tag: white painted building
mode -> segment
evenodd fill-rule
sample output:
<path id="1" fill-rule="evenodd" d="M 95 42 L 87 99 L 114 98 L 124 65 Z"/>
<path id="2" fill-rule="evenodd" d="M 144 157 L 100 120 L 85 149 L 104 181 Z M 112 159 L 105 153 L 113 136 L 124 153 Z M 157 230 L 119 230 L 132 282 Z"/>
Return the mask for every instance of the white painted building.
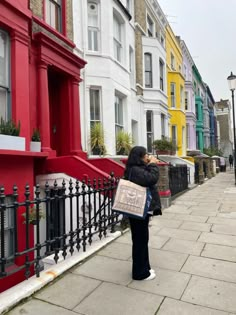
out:
<path id="1" fill-rule="evenodd" d="M 233 140 L 232 119 L 232 108 L 231 104 L 229 100 L 221 100 L 215 103 L 215 111 L 217 119 L 218 132 L 217 136 L 218 136 L 219 149 L 223 152 L 223 156 L 227 158 L 231 154 L 233 154 Z"/>
<path id="2" fill-rule="evenodd" d="M 186 144 L 187 150 L 196 150 L 196 125 L 195 102 L 195 96 L 194 92 L 193 81 L 192 68 L 194 64 L 194 62 L 186 44 L 185 41 L 178 37 L 180 42 L 181 47 L 183 56 L 183 66 L 182 70 L 185 80 L 185 102 L 186 124 Z"/>
<path id="3" fill-rule="evenodd" d="M 135 3 L 136 19 L 135 23 L 136 27 L 136 71 L 138 72 L 137 81 L 137 91 L 140 108 L 144 109 L 143 113 L 142 136 L 142 143 L 144 143 L 150 153 L 152 151 L 152 142 L 157 139 L 160 139 L 164 137 L 169 137 L 169 128 L 168 124 L 169 120 L 167 93 L 166 62 L 166 52 L 165 45 L 167 20 L 161 8 L 156 0 L 148 0 L 143 2 L 137 1 Z M 144 7 L 140 11 L 140 5 Z"/>
<path id="4" fill-rule="evenodd" d="M 127 0 L 109 0 L 105 1 L 93 0 L 82 0 L 84 1 L 73 0 L 74 41 L 76 45 L 75 52 L 88 62 L 82 73 L 83 80 L 80 85 L 81 128 L 83 150 L 90 152 L 90 126 L 95 122 L 101 122 L 103 126 L 107 154 L 112 156 L 116 155 L 116 132 L 121 129 L 132 134 L 135 144 L 141 144 L 141 135 L 140 120 L 142 109 L 136 98 L 135 61 L 135 31 L 133 15 L 134 12 L 133 1 Z"/>

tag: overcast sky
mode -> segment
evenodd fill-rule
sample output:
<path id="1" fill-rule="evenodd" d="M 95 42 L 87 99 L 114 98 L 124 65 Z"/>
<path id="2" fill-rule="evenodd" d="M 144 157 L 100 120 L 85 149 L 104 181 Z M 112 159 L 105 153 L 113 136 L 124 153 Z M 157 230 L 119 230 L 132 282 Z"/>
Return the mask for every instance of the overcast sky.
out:
<path id="1" fill-rule="evenodd" d="M 221 99 L 231 99 L 231 94 L 228 89 L 227 78 L 231 71 L 236 75 L 236 0 L 158 0 L 159 3 L 169 22 L 175 34 L 180 36 L 185 42 L 202 77 L 209 86 L 216 102 Z"/>

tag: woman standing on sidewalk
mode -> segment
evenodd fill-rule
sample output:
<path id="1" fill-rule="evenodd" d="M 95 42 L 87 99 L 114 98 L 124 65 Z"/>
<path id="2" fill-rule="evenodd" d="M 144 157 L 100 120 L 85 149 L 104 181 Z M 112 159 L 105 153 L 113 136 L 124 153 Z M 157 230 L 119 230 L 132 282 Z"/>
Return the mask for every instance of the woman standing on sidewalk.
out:
<path id="1" fill-rule="evenodd" d="M 151 269 L 149 261 L 148 245 L 149 237 L 149 221 L 150 215 L 161 215 L 161 206 L 160 199 L 157 188 L 157 184 L 159 177 L 159 170 L 157 164 L 158 160 L 154 156 L 149 156 L 145 148 L 140 146 L 136 146 L 131 149 L 126 165 L 125 174 L 125 179 L 128 179 L 132 182 L 144 187 L 149 187 L 152 195 L 152 200 L 149 213 L 144 220 L 133 218 L 129 218 L 133 245 L 132 248 L 132 255 L 133 261 L 132 276 L 134 280 L 153 280 L 156 276 L 155 271 Z"/>

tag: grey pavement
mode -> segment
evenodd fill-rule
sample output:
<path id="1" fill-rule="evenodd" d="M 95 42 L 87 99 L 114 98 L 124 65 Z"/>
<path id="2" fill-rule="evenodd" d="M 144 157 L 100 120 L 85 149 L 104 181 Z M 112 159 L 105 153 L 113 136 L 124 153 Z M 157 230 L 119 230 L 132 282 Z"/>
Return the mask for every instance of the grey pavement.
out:
<path id="1" fill-rule="evenodd" d="M 150 257 L 152 268 L 156 270 L 157 278 L 151 281 L 134 281 L 131 277 L 131 239 L 129 231 L 108 245 L 81 264 L 75 266 L 53 282 L 7 313 L 13 315 L 21 314 L 36 315 L 40 314 L 49 315 L 57 314 L 74 315 L 169 315 L 231 315 L 236 314 L 236 190 L 233 171 L 227 170 L 194 189 L 187 192 L 175 199 L 171 206 L 164 210 L 163 216 L 153 218 L 150 223 Z"/>

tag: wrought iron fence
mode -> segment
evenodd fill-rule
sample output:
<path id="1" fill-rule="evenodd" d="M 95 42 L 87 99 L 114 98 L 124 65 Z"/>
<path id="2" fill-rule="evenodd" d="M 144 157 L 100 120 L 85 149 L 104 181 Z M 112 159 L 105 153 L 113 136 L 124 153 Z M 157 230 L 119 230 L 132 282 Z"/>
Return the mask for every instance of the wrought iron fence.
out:
<path id="1" fill-rule="evenodd" d="M 173 196 L 180 192 L 181 192 L 187 189 L 188 187 L 188 169 L 187 165 L 180 165 L 176 166 L 170 165 L 169 168 L 169 184 L 172 197 Z"/>
<path id="2" fill-rule="evenodd" d="M 196 162 L 193 164 L 195 165 L 194 180 L 197 185 L 199 182 L 199 164 L 200 163 Z"/>
<path id="3" fill-rule="evenodd" d="M 4 186 L 0 190 L 0 278 L 2 278 L 19 271 L 24 270 L 25 277 L 28 278 L 35 273 L 39 277 L 42 266 L 42 260 L 51 254 L 57 264 L 60 255 L 65 259 L 68 253 L 72 255 L 75 251 L 86 250 L 87 246 L 92 244 L 95 239 L 100 239 L 107 236 L 108 231 L 113 232 L 116 224 L 120 222 L 120 216 L 112 212 L 113 197 L 119 179 L 114 177 L 112 173 L 110 179 L 87 181 L 88 182 L 71 181 L 67 185 L 64 180 L 60 185 L 55 181 L 52 187 L 46 182 L 45 187 L 41 188 L 38 184 L 35 188 L 34 196 L 31 196 L 31 192 L 30 187 L 26 184 L 23 202 L 19 202 L 18 190 L 15 185 L 11 197 L 5 195 Z"/>

